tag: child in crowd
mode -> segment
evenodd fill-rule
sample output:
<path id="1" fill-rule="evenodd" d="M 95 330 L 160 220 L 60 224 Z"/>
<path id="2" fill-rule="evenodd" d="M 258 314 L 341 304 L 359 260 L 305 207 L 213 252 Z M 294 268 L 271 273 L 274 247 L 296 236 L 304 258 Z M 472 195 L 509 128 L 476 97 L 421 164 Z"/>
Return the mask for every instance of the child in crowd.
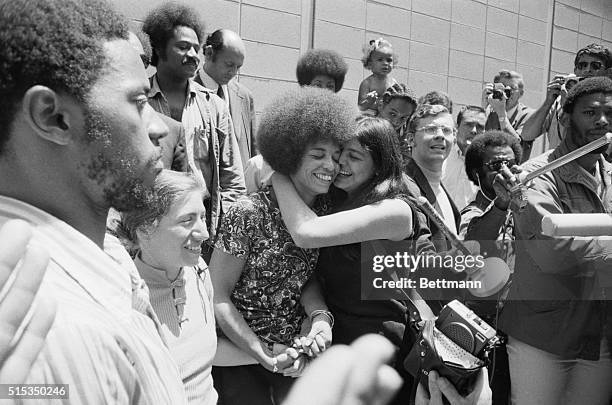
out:
<path id="1" fill-rule="evenodd" d="M 376 104 L 378 100 L 388 88 L 397 82 L 390 74 L 397 63 L 397 56 L 393 51 L 391 44 L 382 38 L 370 41 L 368 46 L 364 47 L 364 53 L 362 60 L 364 67 L 372 71 L 372 74 L 362 81 L 359 88 L 358 101 L 358 105 L 360 109 L 364 114 L 373 116 L 377 115 L 377 108 Z"/>

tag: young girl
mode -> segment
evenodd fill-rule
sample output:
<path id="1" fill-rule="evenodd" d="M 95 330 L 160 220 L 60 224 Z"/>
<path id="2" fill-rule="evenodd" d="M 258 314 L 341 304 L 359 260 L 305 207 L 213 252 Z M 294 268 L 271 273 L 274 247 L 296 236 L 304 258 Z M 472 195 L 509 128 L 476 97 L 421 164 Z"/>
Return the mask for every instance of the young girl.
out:
<path id="1" fill-rule="evenodd" d="M 364 48 L 364 54 L 362 61 L 364 67 L 372 71 L 371 75 L 362 81 L 359 88 L 358 101 L 358 105 L 361 111 L 365 114 L 373 116 L 377 114 L 376 102 L 388 88 L 397 82 L 394 78 L 390 76 L 390 73 L 397 63 L 397 55 L 394 54 L 391 44 L 380 37 L 379 39 L 370 41 L 370 44 Z"/>

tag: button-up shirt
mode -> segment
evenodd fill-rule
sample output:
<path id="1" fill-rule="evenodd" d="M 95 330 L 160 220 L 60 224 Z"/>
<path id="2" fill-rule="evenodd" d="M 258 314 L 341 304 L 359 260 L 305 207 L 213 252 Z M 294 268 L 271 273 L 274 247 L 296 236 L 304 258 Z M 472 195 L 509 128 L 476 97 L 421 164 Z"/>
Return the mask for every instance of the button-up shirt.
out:
<path id="1" fill-rule="evenodd" d="M 29 384 L 69 384 L 69 399 L 51 401 L 55 403 L 130 404 L 186 404 L 185 392 L 177 368 L 157 329 L 156 318 L 148 316 L 150 305 L 141 295 L 136 270 L 127 253 L 114 236 L 106 235 L 103 251 L 88 238 L 66 223 L 30 205 L 11 198 L 0 196 L 0 226 L 9 219 L 20 218 L 29 222 L 35 229 L 30 244 L 44 247 L 51 256 L 39 293 L 57 302 L 57 315 L 43 347 L 25 382 Z M 32 400 L 33 404 L 41 404 L 40 400 Z M 137 310 L 135 304 L 141 304 Z"/>
<path id="2" fill-rule="evenodd" d="M 186 94 L 186 98 L 181 121 L 185 131 L 185 144 L 187 152 L 186 154 L 188 163 L 193 172 L 206 184 L 208 190 L 211 190 L 213 173 L 210 157 L 210 143 L 202 116 L 200 109 L 196 100 L 196 91 L 193 87 L 198 85 L 191 80 L 189 80 Z M 151 88 L 148 94 L 149 102 L 155 110 L 167 116 L 171 116 L 170 107 L 168 102 L 160 87 L 156 75 L 151 78 Z"/>

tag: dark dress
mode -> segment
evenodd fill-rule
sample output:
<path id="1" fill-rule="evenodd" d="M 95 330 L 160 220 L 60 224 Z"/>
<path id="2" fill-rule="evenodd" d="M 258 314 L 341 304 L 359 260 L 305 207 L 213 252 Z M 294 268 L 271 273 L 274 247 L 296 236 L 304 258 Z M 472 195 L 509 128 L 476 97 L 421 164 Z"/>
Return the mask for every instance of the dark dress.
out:
<path id="1" fill-rule="evenodd" d="M 362 335 L 370 333 L 380 334 L 385 332 L 382 322 L 391 321 L 406 324 L 406 316 L 399 306 L 388 300 L 361 300 L 361 256 L 361 243 L 323 248 L 319 249 L 319 259 L 315 272 L 321 282 L 326 303 L 336 319 L 333 329 L 333 344 L 349 344 Z M 430 235 L 425 216 L 415 206 L 412 199 L 406 197 L 402 197 L 413 209 L 413 235 L 409 238 L 416 241 L 416 254 L 436 251 L 430 240 Z M 404 380 L 404 385 L 391 404 L 408 404 L 413 378 L 402 368 L 403 359 L 409 348 L 405 347 L 398 351 L 395 363 L 395 367 Z M 366 244 L 375 242 L 362 242 Z"/>

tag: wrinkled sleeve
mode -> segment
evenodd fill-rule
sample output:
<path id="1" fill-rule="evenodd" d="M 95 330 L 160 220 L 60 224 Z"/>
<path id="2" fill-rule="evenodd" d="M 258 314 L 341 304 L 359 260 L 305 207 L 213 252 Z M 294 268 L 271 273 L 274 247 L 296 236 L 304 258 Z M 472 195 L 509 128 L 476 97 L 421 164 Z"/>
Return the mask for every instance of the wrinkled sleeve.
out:
<path id="1" fill-rule="evenodd" d="M 549 175 L 534 180 L 534 186 L 526 189 L 528 204 L 523 211 L 515 213 L 515 221 L 520 238 L 525 250 L 541 272 L 568 275 L 576 274 L 591 275 L 593 270 L 610 274 L 612 262 L 612 239 L 608 237 L 560 237 L 554 238 L 543 235 L 541 231 L 542 218 L 549 214 L 564 214 L 561 204 L 561 199 Z"/>

